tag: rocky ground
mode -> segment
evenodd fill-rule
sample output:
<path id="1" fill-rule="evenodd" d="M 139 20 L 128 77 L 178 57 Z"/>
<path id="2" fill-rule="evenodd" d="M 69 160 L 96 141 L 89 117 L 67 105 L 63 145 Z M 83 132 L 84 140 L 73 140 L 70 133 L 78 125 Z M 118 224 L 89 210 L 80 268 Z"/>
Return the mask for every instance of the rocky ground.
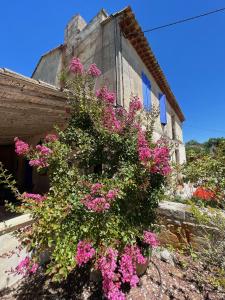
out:
<path id="1" fill-rule="evenodd" d="M 172 254 L 166 249 L 154 255 L 147 271 L 141 278 L 139 286 L 127 292 L 127 300 L 143 300 L 147 299 L 156 300 L 168 300 L 172 299 L 177 300 L 225 300 L 225 290 L 217 289 L 210 284 L 209 280 L 214 274 L 213 270 L 208 270 L 197 260 L 193 260 L 190 256 L 186 256 L 179 254 Z M 12 288 L 4 292 L 0 293 L 0 299 L 4 300 L 27 299 L 37 300 L 40 299 L 54 299 L 65 300 L 69 299 L 84 300 L 96 300 L 103 299 L 101 291 L 101 285 L 89 281 L 89 275 L 83 268 L 82 272 L 77 272 L 69 276 L 68 280 L 60 284 L 51 283 L 49 279 L 40 272 L 34 277 L 22 281 Z"/>

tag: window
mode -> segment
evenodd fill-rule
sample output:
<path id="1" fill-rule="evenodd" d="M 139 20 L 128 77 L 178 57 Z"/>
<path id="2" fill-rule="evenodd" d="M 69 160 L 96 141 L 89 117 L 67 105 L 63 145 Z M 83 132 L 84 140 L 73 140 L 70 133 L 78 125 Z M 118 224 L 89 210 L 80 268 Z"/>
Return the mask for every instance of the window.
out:
<path id="1" fill-rule="evenodd" d="M 146 111 L 150 111 L 151 109 L 151 85 L 150 81 L 144 72 L 142 72 L 142 84 L 143 98 L 144 108 Z"/>
<path id="2" fill-rule="evenodd" d="M 160 115 L 160 121 L 163 126 L 165 126 L 167 123 L 167 115 L 166 100 L 166 96 L 163 94 L 159 93 L 159 99 Z"/>

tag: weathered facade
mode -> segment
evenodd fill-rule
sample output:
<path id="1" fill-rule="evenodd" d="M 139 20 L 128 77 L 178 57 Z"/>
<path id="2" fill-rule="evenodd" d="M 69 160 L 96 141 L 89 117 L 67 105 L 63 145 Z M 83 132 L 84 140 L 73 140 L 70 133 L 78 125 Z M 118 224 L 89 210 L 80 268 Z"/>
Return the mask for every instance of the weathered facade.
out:
<path id="1" fill-rule="evenodd" d="M 33 145 L 38 144 L 47 133 L 52 131 L 54 125 L 64 126 L 66 122 L 66 95 L 62 92 L 63 84 L 60 80 L 61 71 L 66 69 L 71 58 L 75 56 L 80 58 L 86 68 L 92 63 L 96 63 L 103 73 L 98 80 L 96 88 L 105 84 L 112 90 L 116 92 L 117 98 L 117 105 L 128 107 L 131 94 L 142 97 L 145 109 L 150 110 L 152 105 L 160 108 L 160 115 L 156 121 L 154 131 L 154 136 L 156 140 L 162 136 L 169 138 L 174 145 L 173 159 L 182 164 L 185 160 L 185 150 L 182 135 L 182 124 L 184 116 L 147 41 L 130 7 L 128 7 L 121 11 L 109 16 L 103 9 L 87 24 L 81 16 L 77 15 L 73 17 L 66 27 L 65 32 L 64 44 L 50 51 L 42 56 L 33 73 L 32 79 L 5 69 L 0 69 L 0 107 L 1 111 L 0 134 L 0 159 L 8 170 L 15 176 L 21 190 L 32 191 L 38 193 L 48 190 L 47 177 L 38 175 L 24 159 L 15 155 L 13 141 L 15 135 Z M 0 201 L 9 197 L 6 191 L 0 190 Z"/>
<path id="2" fill-rule="evenodd" d="M 77 15 L 73 17 L 66 27 L 64 37 L 64 44 L 56 48 L 42 56 L 32 76 L 33 78 L 47 82 L 56 86 L 61 87 L 60 78 L 60 72 L 67 67 L 68 63 L 73 56 L 79 57 L 86 67 L 92 63 L 96 63 L 102 72 L 102 76 L 97 83 L 97 85 L 107 84 L 117 95 L 117 104 L 128 107 L 131 94 L 137 95 L 143 99 L 145 107 L 153 105 L 160 108 L 160 116 L 156 121 L 154 133 L 155 139 L 165 136 L 173 142 L 174 146 L 174 150 L 173 159 L 180 163 L 185 162 L 185 148 L 183 143 L 182 128 L 182 123 L 184 120 L 184 116 L 172 92 L 160 67 L 130 7 L 128 7 L 123 10 L 112 15 L 108 16 L 104 10 L 101 11 L 87 24 L 81 16 Z"/>

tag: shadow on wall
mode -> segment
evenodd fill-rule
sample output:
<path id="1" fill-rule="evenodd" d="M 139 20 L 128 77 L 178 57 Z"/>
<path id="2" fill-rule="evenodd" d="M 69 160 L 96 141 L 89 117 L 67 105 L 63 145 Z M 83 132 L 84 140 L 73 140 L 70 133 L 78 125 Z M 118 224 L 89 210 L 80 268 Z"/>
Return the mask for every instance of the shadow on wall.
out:
<path id="1" fill-rule="evenodd" d="M 88 267 L 83 267 L 75 271 L 70 274 L 67 279 L 60 284 L 58 283 L 52 283 L 48 277 L 44 273 L 40 271 L 34 275 L 25 279 L 21 281 L 13 288 L 8 288 L 3 290 L 0 294 L 0 299 L 14 299 L 15 296 L 17 300 L 38 299 L 81 299 L 98 300 L 103 298 L 101 287 L 101 282 L 96 283 L 90 282 L 90 271 Z"/>

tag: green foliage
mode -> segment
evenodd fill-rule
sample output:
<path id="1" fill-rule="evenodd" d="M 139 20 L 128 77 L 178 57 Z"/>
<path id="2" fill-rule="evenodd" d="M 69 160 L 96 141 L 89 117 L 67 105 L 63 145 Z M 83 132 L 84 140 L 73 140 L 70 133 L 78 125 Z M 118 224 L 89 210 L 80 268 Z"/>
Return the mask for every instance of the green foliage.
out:
<path id="1" fill-rule="evenodd" d="M 87 240 L 91 242 L 97 253 L 101 253 L 105 247 L 114 247 L 121 251 L 127 244 L 133 244 L 143 238 L 143 230 L 153 229 L 155 217 L 155 210 L 162 193 L 162 188 L 164 181 L 164 175 L 150 173 L 143 165 L 138 158 L 137 145 L 137 127 L 127 124 L 122 134 L 109 130 L 101 124 L 106 104 L 96 98 L 94 91 L 94 84 L 91 76 L 76 76 L 66 80 L 71 116 L 67 127 L 64 131 L 58 130 L 58 141 L 45 142 L 42 144 L 52 150 L 52 154 L 48 158 L 48 166 L 47 170 L 50 183 L 50 188 L 45 200 L 41 202 L 36 202 L 19 194 L 15 187 L 15 182 L 10 182 L 10 178 L 1 166 L 0 175 L 4 183 L 14 191 L 21 204 L 16 210 L 23 213 L 30 213 L 35 221 L 28 231 L 23 232 L 21 238 L 28 251 L 33 251 L 35 259 L 39 261 L 39 255 L 44 251 L 49 251 L 51 259 L 47 267 L 47 273 L 53 275 L 55 281 L 66 277 L 76 265 L 75 256 L 79 240 Z M 90 191 L 90 186 L 96 183 L 103 183 L 105 191 L 118 190 L 116 200 L 111 203 L 110 209 L 102 213 L 97 213 L 87 209 L 82 201 Z M 153 124 L 155 113 L 153 109 L 153 113 L 147 116 L 147 138 L 151 140 Z M 29 158 L 34 158 L 35 149 L 33 149 Z M 140 116 L 136 116 L 136 121 L 140 122 Z M 37 171 L 43 171 L 40 166 Z"/>
<path id="2" fill-rule="evenodd" d="M 197 155 L 193 160 L 189 160 L 184 171 L 187 180 L 193 183 L 198 186 L 202 186 L 206 188 L 215 193 L 215 198 L 210 204 L 208 201 L 208 204 L 223 208 L 225 207 L 225 166 L 224 161 L 225 163 L 225 142 L 222 138 L 221 140 L 217 141 L 217 146 L 211 152 L 207 151 L 202 152 L 199 156 Z M 204 204 L 207 204 L 206 200 Z"/>
<path id="3" fill-rule="evenodd" d="M 214 272 L 216 275 L 210 280 L 213 285 L 217 287 L 225 287 L 224 281 L 225 267 L 225 213 L 220 210 L 211 208 L 206 210 L 207 209 L 201 209 L 193 203 L 191 205 L 191 211 L 198 225 L 202 225 L 202 229 L 204 232 L 204 237 L 206 244 L 206 246 L 198 252 L 198 258 L 203 262 L 206 267 L 211 269 L 214 268 Z"/>

